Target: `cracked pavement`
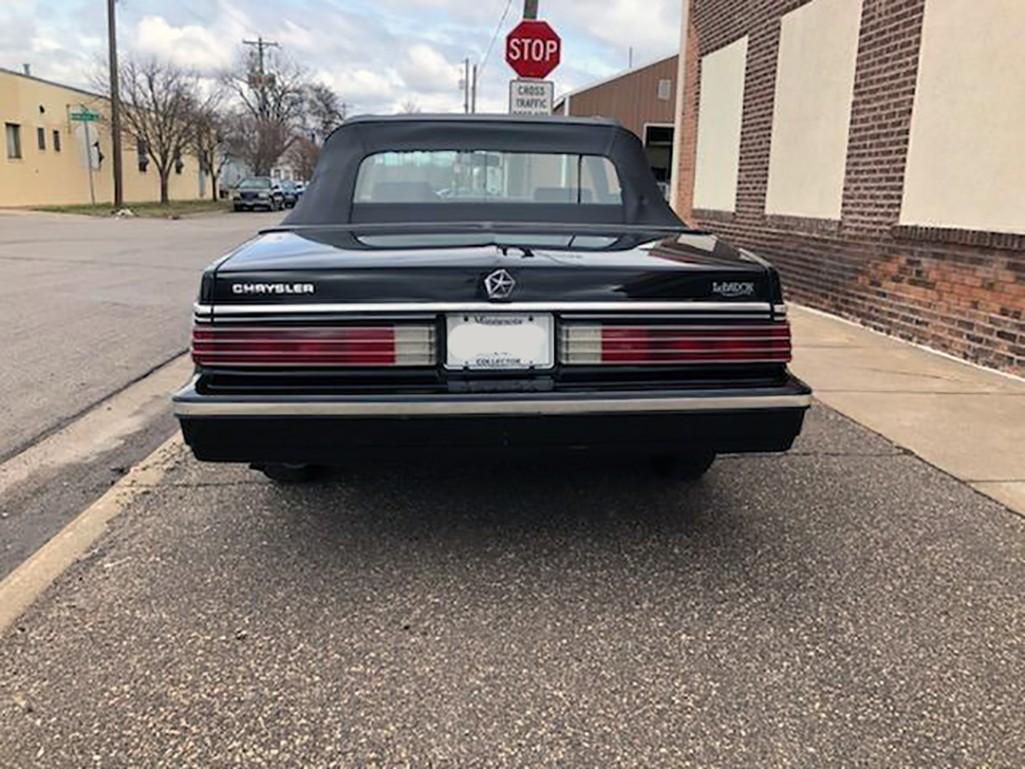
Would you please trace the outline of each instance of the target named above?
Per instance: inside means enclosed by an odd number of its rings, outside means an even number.
[[[822,405],[814,407],[796,450],[787,456],[725,457],[693,487],[655,481],[643,465],[576,459],[564,462],[480,460],[395,462],[344,469],[325,482],[301,488],[278,488],[244,468],[202,466],[185,456],[120,518],[92,553],[70,569],[19,621],[0,645],[0,767],[598,767],[1025,767],[1025,520]]]

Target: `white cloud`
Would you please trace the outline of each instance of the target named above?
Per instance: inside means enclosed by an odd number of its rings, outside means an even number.
[[[429,45],[421,43],[409,47],[398,66],[398,72],[407,88],[416,93],[433,93],[456,90],[460,72],[460,65],[446,61],[445,56]]]
[[[318,72],[318,78],[332,87],[349,104],[358,106],[370,103],[391,103],[402,89],[402,85],[393,75],[377,72],[367,69],[356,69],[344,68],[336,71],[323,70]]]
[[[632,0],[576,0],[572,2],[559,4],[559,16],[571,21],[575,26],[579,25],[589,36],[623,51],[633,46],[637,61],[657,58],[675,51],[679,46],[681,5],[680,0],[646,0],[642,3]]]
[[[281,29],[276,33],[275,38],[280,44],[291,50],[307,52],[316,51],[320,44],[318,37],[310,28],[299,24],[289,19],[285,19],[282,24]]]
[[[458,87],[464,57],[480,60],[494,32],[507,0],[277,0],[271,4],[244,0],[134,0],[118,3],[121,50],[162,57],[209,74],[236,61],[242,38],[251,39],[261,35],[282,45],[280,51],[327,81],[356,112],[390,112],[411,99],[424,110],[462,111],[462,95]],[[626,68],[628,47],[633,47],[635,63],[671,53],[678,43],[680,0],[542,0],[541,11],[563,37],[563,64],[553,75],[559,93]],[[106,19],[90,0],[0,0],[0,65],[19,70],[22,62],[30,62],[36,74],[78,85],[89,84],[91,73],[106,61]],[[504,112],[511,72],[503,60],[504,38],[520,16],[521,2],[515,0],[497,38],[479,88],[479,109]]]
[[[135,28],[135,35],[132,46],[134,50],[142,54],[154,56],[185,67],[205,71],[227,66],[233,58],[233,52],[212,30],[196,25],[173,26],[160,16],[146,16],[139,21]]]

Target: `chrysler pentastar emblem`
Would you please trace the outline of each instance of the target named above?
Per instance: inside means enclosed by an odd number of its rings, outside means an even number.
[[[512,293],[516,286],[516,281],[506,270],[502,269],[493,272],[484,279],[484,284],[489,298],[495,300],[508,298]]]

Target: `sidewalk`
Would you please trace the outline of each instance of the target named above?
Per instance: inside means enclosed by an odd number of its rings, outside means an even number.
[[[806,308],[790,305],[795,345],[793,371],[813,387],[819,401],[873,430],[1018,513],[1025,516],[1025,382],[959,362]]]

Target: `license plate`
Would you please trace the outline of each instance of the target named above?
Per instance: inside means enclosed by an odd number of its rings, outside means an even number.
[[[453,370],[515,370],[548,369],[554,367],[554,324],[552,314],[485,313],[481,314],[460,313],[447,315],[447,355],[446,368]]]

